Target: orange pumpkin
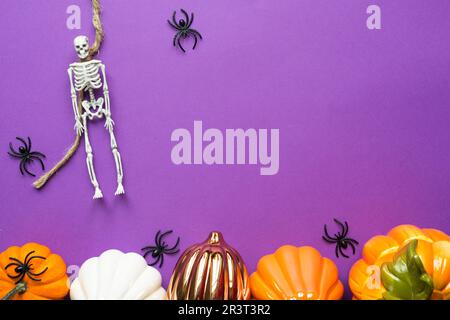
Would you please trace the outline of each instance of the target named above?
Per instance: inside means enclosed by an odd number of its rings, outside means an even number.
[[[18,300],[32,300],[63,299],[69,291],[68,280],[66,273],[66,265],[60,256],[51,252],[48,247],[35,243],[29,243],[21,247],[14,246],[9,248],[0,254],[0,298]]]
[[[250,278],[250,286],[253,297],[259,300],[338,300],[342,298],[344,290],[343,285],[338,278],[338,270],[335,264],[329,259],[324,257],[315,249],[309,246],[297,247],[286,245],[280,248],[273,254],[262,257],[258,263],[257,271],[252,274]]]
[[[450,299],[450,237],[442,231],[431,229],[421,229],[412,225],[400,225],[388,232],[387,236],[382,235],[378,235],[370,239],[364,246],[362,255],[362,259],[358,260],[351,268],[349,276],[349,285],[355,299],[369,300],[374,299],[381,299],[386,290],[383,286],[380,276],[380,268],[385,263],[391,262],[397,252],[413,240],[417,238],[418,242],[416,250],[426,272],[432,278],[434,289],[431,299]]]

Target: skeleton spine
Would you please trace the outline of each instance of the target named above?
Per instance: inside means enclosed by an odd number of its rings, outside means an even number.
[[[91,86],[88,90],[90,98],[91,103],[95,103],[96,101],[95,95],[94,91],[92,87]]]

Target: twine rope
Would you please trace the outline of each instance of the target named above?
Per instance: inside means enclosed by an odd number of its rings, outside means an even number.
[[[95,41],[89,49],[89,55],[87,59],[91,59],[97,55],[99,51],[104,38],[104,34],[103,27],[101,21],[101,9],[100,0],[92,0],[93,16],[92,21],[95,31]],[[53,175],[61,169],[71,158],[76,152],[80,144],[81,139],[81,135],[76,134],[75,140],[72,145],[68,150],[63,158],[51,169],[34,182],[33,185],[37,190],[43,188]],[[79,92],[77,100],[77,106],[80,116],[82,113],[81,103],[84,97],[84,92]]]

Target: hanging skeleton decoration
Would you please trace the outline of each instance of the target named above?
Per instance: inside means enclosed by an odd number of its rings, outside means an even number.
[[[66,152],[62,159],[32,184],[37,189],[42,189],[49,181],[72,157],[76,152],[84,135],[85,141],[85,147],[87,156],[86,160],[90,179],[95,190],[94,199],[102,198],[103,195],[96,177],[93,161],[93,153],[88,134],[88,121],[105,118],[105,126],[110,135],[110,143],[115,162],[117,173],[117,184],[116,195],[125,194],[122,182],[123,178],[123,173],[121,159],[114,133],[114,122],[111,117],[109,95],[105,69],[104,65],[101,61],[93,59],[98,53],[104,38],[104,32],[101,20],[101,7],[100,0],[91,0],[93,12],[92,23],[95,30],[95,40],[90,48],[88,37],[80,36],[74,39],[74,46],[80,60],[70,65],[68,71],[70,80],[73,111],[75,115],[75,138],[71,146]],[[98,92],[102,89],[102,94]]]
[[[112,152],[114,157],[117,174],[117,187],[115,195],[125,194],[123,183],[123,173],[121,159],[114,133],[114,122],[111,117],[109,93],[106,76],[105,65],[99,60],[91,59],[89,53],[89,39],[85,36],[77,36],[74,41],[74,46],[80,61],[71,64],[68,70],[70,80],[72,104],[75,117],[75,129],[78,136],[80,136],[84,133],[87,166],[90,179],[93,186],[95,188],[94,199],[102,198],[103,195],[96,177],[93,160],[93,152],[88,133],[88,121],[105,118],[105,127],[109,133]],[[81,101],[81,113],[78,105],[77,94],[85,92],[86,100]],[[102,88],[103,95],[97,98],[95,93]]]

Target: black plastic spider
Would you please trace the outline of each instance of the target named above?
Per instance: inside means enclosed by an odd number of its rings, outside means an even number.
[[[194,39],[194,44],[192,49],[195,49],[198,41],[198,36],[202,41],[202,37],[200,33],[194,29],[190,28],[194,20],[194,15],[192,12],[190,18],[185,10],[181,9],[181,11],[186,19],[180,19],[177,23],[176,16],[176,12],[175,10],[172,17],[172,21],[168,20],[168,22],[172,27],[178,31],[173,39],[173,45],[178,47],[184,52],[186,52],[181,43],[181,38],[185,39],[191,35]]]
[[[30,256],[36,251],[31,251],[25,256],[24,262],[12,257],[8,258],[13,262],[9,264],[5,267],[5,272],[9,268],[15,266],[14,271],[17,275],[8,275],[9,278],[16,280],[16,284],[22,281],[26,274],[32,281],[42,281],[36,278],[45,273],[48,269],[48,266],[42,271],[38,273],[33,273],[34,268],[31,267],[34,265],[29,263],[34,259],[39,259],[46,260],[46,258],[41,256]]]
[[[343,223],[336,219],[334,219],[335,223],[341,227],[341,232],[334,234],[334,238],[330,236],[327,229],[327,225],[324,225],[324,231],[325,235],[321,237],[327,242],[330,243],[335,243],[336,245],[335,254],[338,259],[339,257],[339,253],[346,258],[350,257],[343,252],[350,246],[354,256],[356,250],[354,246],[359,244],[359,242],[351,238],[347,237],[349,229],[348,227],[348,223],[346,222]]]
[[[27,138],[28,144],[23,138],[17,137],[15,138],[21,142],[22,142],[23,146],[20,146],[17,151],[15,151],[11,142],[9,144],[10,152],[7,153],[13,157],[21,159],[19,168],[22,175],[24,175],[24,172],[34,177],[36,176],[28,170],[27,165],[28,164],[33,162],[33,160],[37,160],[41,164],[42,170],[46,170],[44,164],[41,158],[47,157],[42,153],[38,152],[32,152],[31,149],[32,143],[29,137]]]
[[[169,246],[163,240],[165,237],[173,232],[172,230],[162,233],[159,229],[155,237],[155,246],[148,246],[141,249],[144,253],[144,258],[146,258],[151,252],[151,256],[156,260],[152,263],[148,265],[153,266],[159,263],[159,267],[161,268],[163,264],[164,260],[164,254],[173,255],[177,254],[179,251],[178,247],[180,240],[179,236],[174,246],[170,248],[166,248]]]

